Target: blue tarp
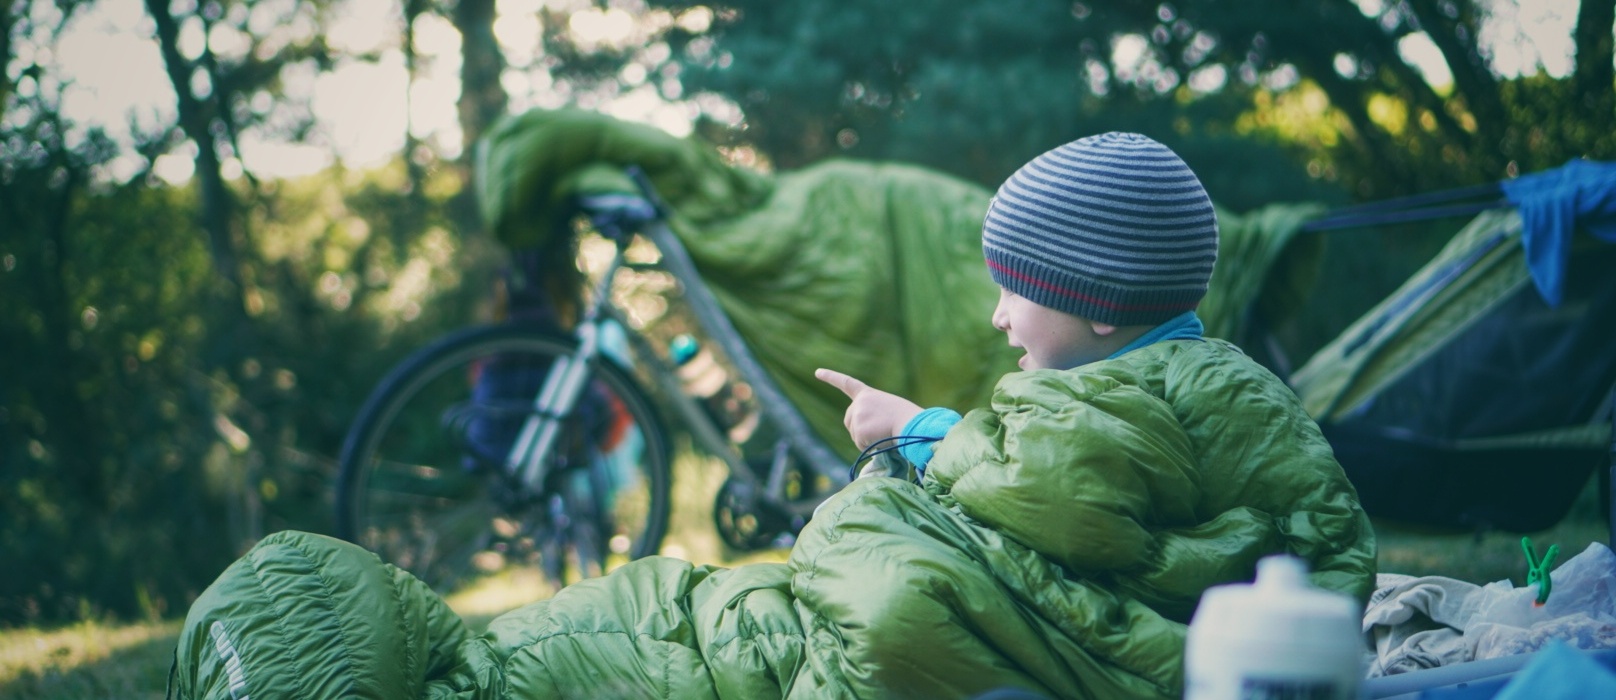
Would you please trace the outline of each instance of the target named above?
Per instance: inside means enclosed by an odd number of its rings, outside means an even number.
[[[1531,276],[1542,298],[1552,307],[1558,307],[1563,297],[1566,269],[1569,263],[1572,235],[1577,226],[1583,226],[1602,241],[1616,243],[1616,164],[1578,159],[1556,169],[1501,182],[1506,198],[1519,209],[1523,223],[1523,243]]]

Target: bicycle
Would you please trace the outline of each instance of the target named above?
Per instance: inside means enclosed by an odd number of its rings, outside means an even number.
[[[638,169],[628,169],[641,194],[588,196],[577,202],[579,213],[615,250],[584,302],[581,318],[569,333],[553,325],[520,322],[462,329],[420,349],[392,369],[369,396],[343,443],[336,490],[336,532],[443,590],[472,571],[493,569],[512,559],[536,559],[553,585],[604,573],[628,561],[657,552],[666,532],[671,505],[671,436],[660,406],[669,405],[698,448],[722,460],[728,474],[714,505],[714,526],[726,544],[742,551],[760,549],[799,529],[823,497],[848,482],[847,466],[821,441],[752,355],[666,223],[667,210]],[[747,451],[702,401],[682,387],[672,360],[633,327],[611,294],[621,270],[655,268],[672,274],[702,335],[715,341],[753,397],[764,448]],[[631,262],[625,255],[635,239],[649,240],[661,257],[653,263]]]

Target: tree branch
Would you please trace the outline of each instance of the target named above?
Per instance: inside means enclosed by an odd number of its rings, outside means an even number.
[[[1454,78],[1456,92],[1477,124],[1475,153],[1479,154],[1500,148],[1507,125],[1507,115],[1496,78],[1479,50],[1474,30],[1480,26],[1474,3],[1453,1],[1459,12],[1458,17],[1451,17],[1443,11],[1438,0],[1406,0],[1421,27],[1441,52]]]

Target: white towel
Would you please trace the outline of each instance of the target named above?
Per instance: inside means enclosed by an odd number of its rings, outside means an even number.
[[[1369,666],[1367,676],[1373,677],[1535,651],[1554,638],[1580,649],[1616,648],[1616,554],[1601,543],[1593,543],[1583,552],[1550,572],[1551,593],[1545,605],[1534,606],[1538,586],[1514,587],[1510,580],[1499,581],[1483,586],[1441,576],[1380,575],[1364,615],[1363,631],[1374,642],[1376,658]]]

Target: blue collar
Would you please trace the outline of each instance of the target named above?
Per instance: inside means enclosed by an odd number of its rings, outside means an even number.
[[[1199,340],[1203,339],[1204,325],[1192,309],[1174,317],[1153,328],[1108,357],[1107,359],[1114,359],[1134,350],[1159,342],[1169,340],[1190,339]]]

